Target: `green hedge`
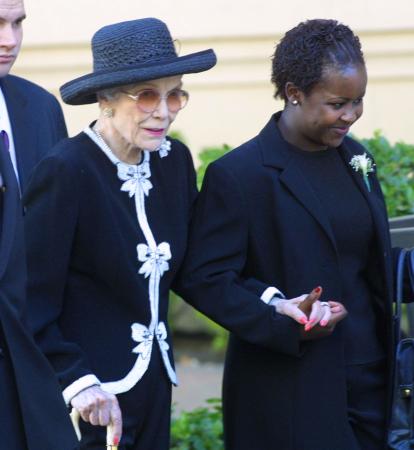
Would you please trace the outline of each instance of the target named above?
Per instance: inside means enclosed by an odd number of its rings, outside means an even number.
[[[203,408],[198,408],[190,412],[182,412],[177,418],[173,415],[171,427],[171,443],[170,450],[224,450],[223,439],[222,411],[220,399],[207,399],[208,406]]]
[[[389,217],[395,217],[414,213],[414,145],[398,142],[393,145],[377,130],[371,139],[363,139],[359,141],[373,154],[376,164],[376,169],[385,196]]]
[[[401,142],[392,144],[382,135],[380,131],[375,131],[373,137],[359,140],[375,158],[377,173],[385,196],[389,217],[395,217],[414,213],[414,145]],[[227,144],[221,146],[203,149],[199,155],[200,164],[197,171],[197,182],[200,189],[206,169],[211,162],[217,159],[232,149]]]

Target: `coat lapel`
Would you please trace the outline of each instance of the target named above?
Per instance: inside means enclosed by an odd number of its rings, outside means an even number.
[[[3,204],[2,219],[0,239],[0,279],[2,278],[8,263],[10,254],[14,241],[17,207],[19,203],[19,193],[17,183],[9,154],[4,147],[2,142],[0,140],[0,170],[3,180],[4,189],[6,190],[3,196]]]
[[[32,122],[28,108],[28,104],[27,99],[20,90],[15,87],[13,81],[9,76],[1,80],[1,85],[7,107],[9,118],[11,125],[15,150],[21,189],[23,193],[24,187],[24,182],[30,172],[30,168],[34,166],[36,155],[34,151],[27,151],[28,148],[33,147],[38,144],[29,139],[38,134],[31,132]]]
[[[389,247],[389,227],[387,217],[384,213],[384,203],[382,197],[377,194],[380,188],[377,178],[374,173],[369,173],[369,181],[371,185],[371,191],[369,191],[364,181],[361,173],[354,170],[349,163],[354,155],[361,154],[352,150],[350,143],[347,139],[338,150],[350,174],[366,200],[371,212],[377,237],[378,237],[379,244],[383,252]]]
[[[369,191],[364,181],[361,173],[354,170],[349,163],[354,155],[363,153],[365,149],[359,146],[355,149],[353,142],[346,138],[338,150],[350,174],[363,195],[370,209],[374,225],[376,236],[376,244],[381,251],[383,270],[385,271],[387,292],[392,299],[393,287],[393,276],[391,270],[392,264],[387,264],[385,260],[390,258],[391,244],[389,232],[389,227],[380,185],[376,175],[373,172],[369,174],[369,179],[371,186],[371,190]]]
[[[323,206],[315,195],[311,186],[296,163],[288,144],[281,135],[276,124],[281,113],[276,113],[271,119],[259,135],[259,144],[262,155],[263,165],[275,168],[281,170],[279,179],[297,200],[301,203],[320,226],[323,231],[337,252],[336,243],[330,223],[323,209]]]

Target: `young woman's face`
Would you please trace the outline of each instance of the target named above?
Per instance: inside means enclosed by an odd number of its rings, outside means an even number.
[[[310,93],[306,95],[299,91],[298,97],[299,103],[294,108],[296,138],[294,143],[305,150],[320,150],[330,147],[338,147],[342,142],[351,127],[361,116],[363,112],[363,98],[365,94],[367,79],[366,68],[361,65],[339,69],[331,68],[326,70],[321,81],[313,87]]]

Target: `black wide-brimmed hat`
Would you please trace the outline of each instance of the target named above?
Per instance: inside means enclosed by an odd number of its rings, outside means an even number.
[[[214,66],[217,60],[214,51],[211,49],[182,56],[178,56],[175,50],[174,43],[166,24],[156,18],[146,18],[108,25],[98,30],[92,38],[93,72],[65,83],[60,89],[63,101],[68,104],[76,105],[93,103],[97,101],[96,93],[101,90],[134,83],[177,75],[206,71]]]

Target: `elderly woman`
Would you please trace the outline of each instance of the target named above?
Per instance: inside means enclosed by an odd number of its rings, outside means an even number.
[[[76,136],[60,143],[36,168],[25,196],[30,300],[28,316],[38,342],[56,371],[67,403],[77,409],[88,424],[81,423],[83,449],[101,449],[106,444],[104,428],[89,425],[113,425],[113,445],[118,443],[123,425],[121,449],[168,449],[169,438],[171,385],[177,382],[169,342],[170,334],[166,323],[168,294],[184,256],[191,208],[196,194],[195,174],[189,150],[178,141],[166,137],[169,127],[188,100],[188,93],[182,89],[182,74],[206,71],[216,64],[215,52],[208,50],[180,57],[176,55],[173,41],[165,24],[153,17],[105,26],[92,39],[94,72],[69,82],[61,88],[62,99],[68,104],[77,105],[98,102],[100,111],[98,119]]]

